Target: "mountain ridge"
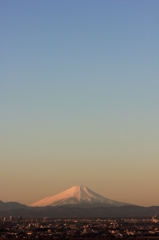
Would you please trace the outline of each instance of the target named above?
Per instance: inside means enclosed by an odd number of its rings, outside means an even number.
[[[24,208],[28,208],[28,206],[27,205],[16,202],[11,201],[9,202],[4,202],[0,200],[0,210],[4,210],[2,211],[7,210],[20,209]]]
[[[90,207],[85,208],[81,207],[78,205],[71,205],[69,206],[66,205],[62,206],[58,206],[36,207],[28,207],[13,209],[6,209],[0,210],[0,216],[3,216],[8,217],[12,216],[16,218],[21,215],[24,218],[41,218],[45,217],[52,218],[87,218],[91,217],[98,218],[106,218],[131,217],[151,217],[155,215],[159,215],[159,206],[145,207],[131,205],[120,207]]]

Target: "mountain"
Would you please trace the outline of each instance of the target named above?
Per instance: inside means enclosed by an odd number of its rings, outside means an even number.
[[[30,205],[32,207],[36,207],[55,206],[62,206],[67,205],[74,206],[72,205],[87,207],[91,206],[91,207],[95,206],[113,207],[119,207],[128,205],[128,204],[111,200],[104,197],[94,192],[88,188],[84,186],[74,186],[58,194],[53,196],[47,197]]]
[[[84,186],[75,186],[71,188],[54,196],[45,198],[35,203],[31,204],[31,207],[15,202],[9,202],[5,203],[0,200],[0,216],[5,216],[7,217],[12,216],[16,218],[21,215],[24,218],[41,218],[45,217],[54,218],[86,218],[93,217],[100,218],[98,217],[105,218],[130,217],[151,217],[155,215],[159,215],[159,206],[145,207],[137,206],[119,202],[108,199],[94,192],[88,188]]]
[[[19,209],[28,208],[26,205],[18,203],[19,202],[6,202],[6,203],[2,201],[0,201],[0,210],[1,210],[5,211],[3,210]]]

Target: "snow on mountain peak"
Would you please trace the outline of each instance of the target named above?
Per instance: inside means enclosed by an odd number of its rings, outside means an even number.
[[[67,205],[84,204],[84,203],[88,204],[92,204],[97,203],[97,204],[102,203],[110,205],[117,205],[124,204],[110,200],[94,192],[85,186],[81,185],[76,185],[56,195],[49,197],[47,197],[39,201],[32,204],[30,205],[33,207],[40,206],[38,207],[44,206],[48,206]]]

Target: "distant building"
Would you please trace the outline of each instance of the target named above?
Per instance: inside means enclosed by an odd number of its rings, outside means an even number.
[[[92,229],[88,227],[84,227],[83,232],[85,234],[92,233]]]
[[[154,223],[158,223],[158,219],[157,219],[156,215],[152,217],[152,222]]]
[[[38,228],[39,228],[39,223],[37,223],[39,222],[35,223],[35,227]]]
[[[77,228],[76,224],[70,224],[70,229],[76,229]]]

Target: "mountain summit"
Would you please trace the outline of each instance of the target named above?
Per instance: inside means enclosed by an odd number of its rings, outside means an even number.
[[[47,197],[41,200],[31,204],[30,206],[35,207],[55,206],[64,205],[82,205],[80,206],[88,205],[92,206],[97,205],[101,205],[109,207],[112,206],[124,206],[128,204],[124,203],[123,203],[111,200],[104,197],[94,192],[85,186],[77,185],[78,186],[74,186],[58,194],[53,196]]]

